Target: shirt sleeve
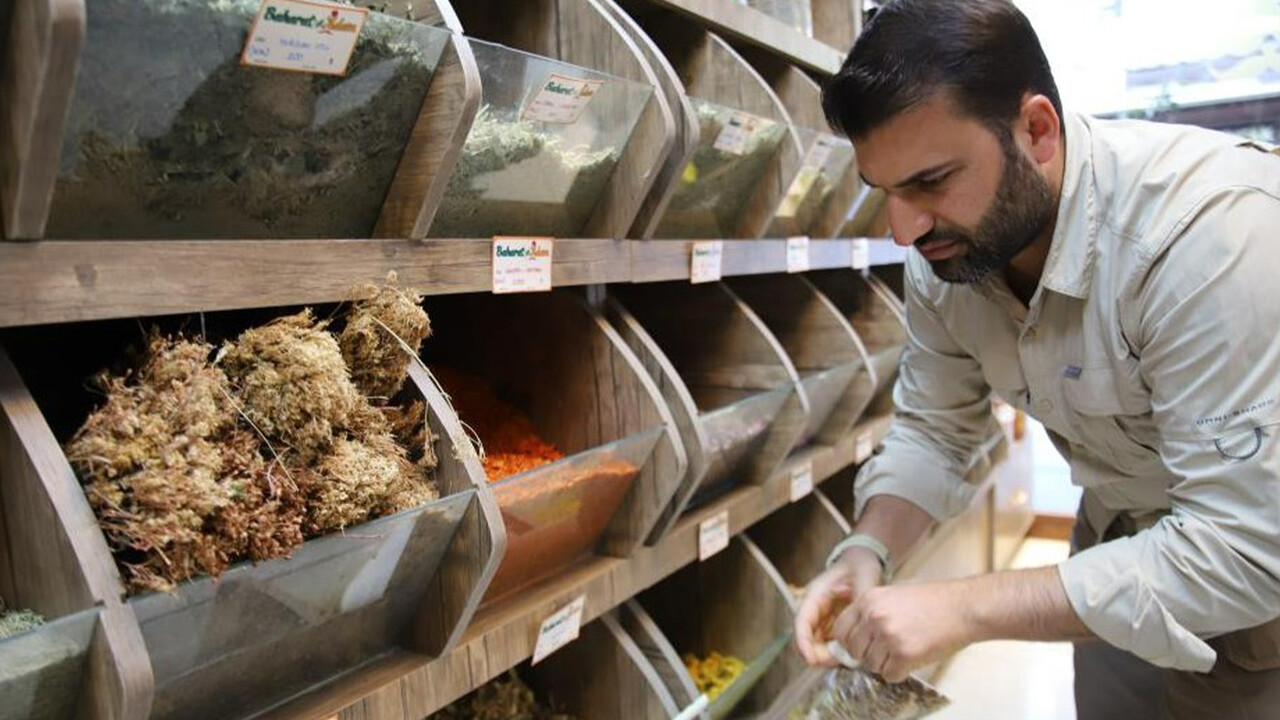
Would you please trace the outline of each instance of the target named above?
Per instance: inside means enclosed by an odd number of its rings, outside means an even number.
[[[1210,198],[1169,233],[1178,240],[1157,253],[1142,277],[1135,278],[1130,294],[1131,341],[1143,380],[1150,389],[1153,418],[1160,430],[1160,456],[1177,480],[1169,490],[1172,512],[1153,526],[1134,535],[1095,546],[1058,566],[1069,600],[1085,624],[1102,639],[1160,666],[1203,672],[1211,670],[1217,656],[1203,639],[1268,622],[1280,612],[1280,333],[1280,200],[1257,189],[1235,189]]]
[[[959,346],[951,336],[933,303],[921,291],[926,271],[923,260],[911,256],[906,263],[905,297],[908,338],[894,391],[895,417],[880,451],[861,468],[855,483],[855,519],[860,517],[869,498],[879,495],[896,495],[919,506],[939,522],[966,510],[977,488],[963,481],[976,448],[996,431],[990,400],[991,393],[978,362]]]

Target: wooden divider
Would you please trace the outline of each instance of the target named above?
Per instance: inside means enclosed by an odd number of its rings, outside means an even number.
[[[806,394],[811,410],[801,443],[814,442],[833,445],[850,432],[871,400],[876,388],[876,375],[867,352],[857,334],[833,304],[803,276],[790,274],[740,277],[725,282],[761,319],[782,345],[801,378],[800,390]]]
[[[607,317],[656,383],[674,419],[688,458],[688,471],[647,541],[653,543],[669,530],[700,488],[729,479],[748,484],[760,484],[770,477],[795,444],[805,426],[809,412],[808,401],[794,389],[800,380],[785,352],[762,321],[723,284],[697,285],[667,283],[613,287],[606,309]],[[714,436],[706,422],[709,415],[758,401],[767,393],[785,393],[775,405],[751,412],[751,417],[738,424],[750,434],[729,439]]]
[[[58,169],[61,144],[86,27],[85,0],[13,0],[5,5],[13,12],[8,24],[8,36],[0,39],[0,143],[0,215],[3,219],[3,239],[35,239],[43,235]]]
[[[468,35],[630,80],[655,88],[608,180],[600,200],[583,231],[582,237],[620,239],[626,237],[660,170],[677,145],[677,120],[667,96],[661,90],[661,78],[607,4],[594,0],[464,0],[454,6]]]
[[[786,129],[785,137],[769,162],[766,171],[754,184],[732,237],[749,239],[763,236],[792,179],[799,170],[803,151],[786,109],[763,78],[723,39],[676,14],[640,0],[622,0],[618,6],[634,17],[637,23],[663,52],[679,75],[686,95],[781,123]],[[681,174],[677,173],[671,179],[672,184],[654,191],[661,197],[669,198],[674,186],[680,182]],[[661,234],[661,218],[654,232]]]
[[[873,275],[860,273],[850,270],[830,270],[807,274],[809,281],[829,299],[852,326],[866,348],[876,374],[877,388],[868,411],[877,414],[892,413],[892,389],[898,375],[898,365],[907,340],[905,318],[899,301],[883,282]]]

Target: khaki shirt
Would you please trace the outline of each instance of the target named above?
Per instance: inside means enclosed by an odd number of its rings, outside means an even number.
[[[1263,623],[1280,614],[1280,346],[1280,159],[1232,136],[1193,128],[1133,121],[1103,121],[1068,113],[1065,118],[1066,166],[1056,228],[1039,288],[1027,308],[1012,295],[1000,274],[970,286],[940,282],[917,252],[910,252],[905,280],[909,338],[894,395],[898,414],[882,449],[858,475],[858,514],[874,494],[906,497],[940,521],[966,508],[976,489],[962,480],[972,449],[992,432],[991,390],[1043,423],[1071,467],[1073,482],[1084,487],[1084,517],[1099,534],[1121,513],[1127,513],[1141,531],[1085,550],[1059,566],[1071,604],[1088,627],[1102,639],[1161,666],[1205,672],[1213,666],[1216,654],[1202,639]]]

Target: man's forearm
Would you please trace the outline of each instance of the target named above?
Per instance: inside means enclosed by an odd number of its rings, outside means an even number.
[[[970,642],[1000,639],[1046,641],[1076,641],[1094,639],[1094,635],[1081,620],[1071,605],[1056,567],[1046,567],[1003,572],[950,582],[955,596],[962,599],[958,606],[964,614]]]
[[[857,523],[853,527],[854,532],[872,535],[885,544],[895,565],[900,566],[910,551],[934,524],[932,517],[917,505],[899,497],[888,495],[879,495],[870,499]]]

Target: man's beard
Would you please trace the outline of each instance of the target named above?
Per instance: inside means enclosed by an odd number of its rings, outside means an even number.
[[[1019,151],[1010,134],[1000,133],[1004,164],[996,198],[973,231],[956,228],[937,227],[916,241],[917,247],[936,240],[955,241],[963,248],[960,253],[946,259],[930,262],[935,275],[946,282],[963,284],[977,282],[1004,266],[1037,238],[1052,222],[1055,210],[1055,201],[1048,183],[1027,157]]]

